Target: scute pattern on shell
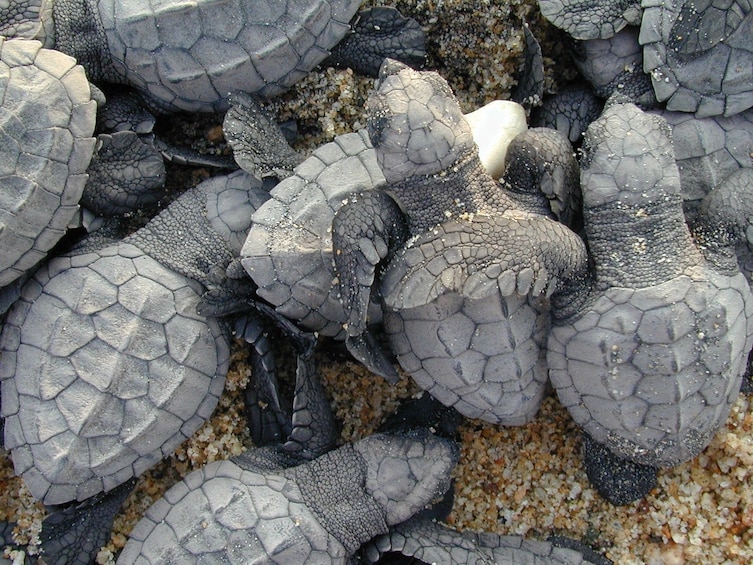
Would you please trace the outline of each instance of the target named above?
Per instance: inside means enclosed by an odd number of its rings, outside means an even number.
[[[752,329],[753,303],[743,274],[728,276],[697,266],[681,276],[658,285],[637,289],[613,287],[591,305],[587,313],[567,326],[553,326],[548,344],[550,376],[560,398],[576,422],[597,441],[608,444],[612,451],[623,457],[649,465],[674,466],[697,455],[724,422],[740,388],[739,376],[744,371]]]
[[[529,421],[538,408],[545,391],[548,378],[543,349],[549,324],[548,317],[536,314],[542,309],[532,298],[518,295],[502,297],[498,293],[479,299],[470,299],[453,292],[443,294],[427,305],[395,311],[384,308],[384,329],[390,340],[390,345],[400,364],[422,389],[447,406],[452,406],[465,416],[508,425],[519,425]]]
[[[128,544],[117,563],[142,565],[171,562],[187,564],[198,563],[201,558],[222,558],[243,563],[253,556],[274,555],[276,563],[295,563],[305,556],[313,563],[345,562],[347,553],[342,544],[336,544],[306,505],[295,481],[277,474],[265,474],[244,469],[231,460],[210,463],[191,474],[165,493],[164,497],[155,503],[131,533]]]
[[[283,315],[299,323],[308,330],[317,331],[326,336],[336,336],[341,334],[346,317],[334,289],[335,275],[332,263],[331,223],[335,213],[350,194],[371,188],[384,182],[384,177],[376,161],[376,156],[365,131],[343,135],[314,151],[310,158],[295,169],[294,174],[270,191],[270,199],[252,216],[253,224],[241,253],[243,265],[259,287],[258,294],[273,305]]]
[[[201,291],[198,284],[169,270],[132,245],[122,244],[85,255],[55,258],[37,273],[9,313],[2,336],[2,393],[6,448],[12,451],[16,473],[21,474],[32,493],[47,504],[58,504],[73,500],[82,500],[98,492],[107,491],[131,477],[136,476],[170,453],[210,416],[223,389],[229,358],[227,339],[217,322],[195,314]]]
[[[92,136],[96,117],[96,102],[92,101],[89,85],[83,70],[70,56],[44,48],[38,41],[10,40],[0,38],[0,163],[0,288],[12,282],[40,261],[62,236],[75,213],[87,179],[86,170],[94,150],[95,140]]]
[[[205,0],[179,4],[172,0],[119,2],[107,0],[99,3],[99,10],[114,68],[118,75],[152,97],[156,103],[167,109],[191,111],[219,110],[226,106],[227,96],[233,91],[242,91],[268,97],[278,95],[304,76],[328,55],[330,50],[350,29],[349,23],[360,5],[359,0],[257,0],[253,2]]]
[[[714,115],[733,115],[753,106],[753,99],[751,59],[753,55],[753,7],[749,0],[725,2],[704,2],[699,8],[692,0],[644,0],[641,4],[644,10],[639,41],[644,47],[644,70],[650,74],[658,100],[666,101],[668,110],[695,112],[698,117]]]

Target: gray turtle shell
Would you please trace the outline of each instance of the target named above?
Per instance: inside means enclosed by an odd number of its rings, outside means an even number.
[[[336,212],[352,193],[370,189],[385,182],[366,131],[338,136],[334,141],[319,148],[305,161],[295,169],[293,176],[283,181],[270,191],[270,198],[252,217],[252,226],[241,253],[243,266],[258,286],[258,294],[273,305],[283,315],[298,322],[305,328],[329,336],[342,336],[342,325],[347,319],[339,299],[332,258],[332,221]],[[380,311],[374,309],[374,319],[380,320]]]
[[[549,328],[549,319],[546,313],[546,301],[524,295],[513,294],[503,297],[498,292],[483,298],[471,299],[454,292],[447,292],[428,304],[399,310],[385,309],[383,327],[390,340],[390,346],[401,366],[419,386],[445,405],[454,407],[464,416],[506,425],[522,425],[535,416],[545,391],[548,378],[544,347]]]
[[[119,244],[90,254],[56,257],[35,274],[8,315],[2,336],[2,415],[5,419],[5,447],[11,451],[16,473],[22,476],[32,494],[49,505],[84,499],[112,488],[141,473],[169,454],[210,416],[222,392],[229,359],[229,347],[226,334],[216,321],[199,316],[196,310],[202,291],[199,284],[160,265],[133,245]]]
[[[641,5],[644,10],[639,40],[644,49],[644,70],[650,75],[658,101],[666,101],[666,109],[694,113],[699,117],[718,115],[729,116],[753,107],[753,5],[747,0],[728,2],[707,2],[701,7],[691,0],[642,0]]]
[[[349,23],[360,6],[360,0],[255,0],[249,3],[238,0],[204,0],[182,3],[175,0],[133,0],[126,2],[106,0],[98,3],[99,15],[102,21],[114,70],[122,79],[138,88],[165,110],[216,111],[227,107],[227,97],[231,91],[241,91],[271,97],[283,92],[327,57],[330,49],[350,31]]]
[[[254,213],[249,234],[241,253],[243,266],[258,286],[258,294],[286,317],[299,323],[306,329],[342,339],[344,335],[342,326],[347,320],[339,295],[332,254],[332,222],[336,212],[352,194],[371,189],[387,182],[377,162],[376,155],[366,130],[341,135],[314,151],[311,156],[295,169],[293,174],[270,191],[270,199]],[[500,128],[506,135],[491,135],[482,127],[490,124],[481,121],[487,114],[479,113],[471,128],[486,150],[505,151],[501,144],[509,142],[519,124],[500,121]],[[381,309],[375,305],[369,312],[369,319],[377,324],[381,319]],[[487,156],[489,166],[499,166],[499,159]],[[517,110],[505,105],[505,112],[517,118]]]
[[[563,405],[590,436],[621,457],[652,466],[674,466],[697,455],[724,422],[739,388],[753,340],[753,297],[745,277],[738,271],[722,272],[704,258],[691,239],[682,211],[679,176],[671,146],[669,126],[661,118],[641,112],[633,104],[609,104],[600,118],[589,127],[581,173],[586,231],[595,268],[595,281],[591,289],[582,288],[575,313],[559,310],[548,341],[549,376]]]
[[[40,42],[29,40],[0,38],[0,164],[0,287],[6,286],[42,260],[62,236],[76,211],[87,179],[86,171],[95,148],[94,129],[97,109],[84,71],[73,58],[53,50],[43,49]]]
[[[663,111],[655,112],[666,120],[672,129],[673,145],[681,181],[683,197],[686,201],[699,201],[713,188],[731,174],[741,168],[753,168],[753,109],[729,117],[719,116],[699,118],[684,112]]]

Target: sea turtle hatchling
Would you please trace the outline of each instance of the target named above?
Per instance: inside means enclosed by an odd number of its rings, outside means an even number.
[[[0,337],[2,402],[6,448],[11,452],[16,473],[22,477],[32,494],[46,504],[61,504],[110,490],[167,456],[209,417],[223,389],[229,358],[229,331],[223,324],[196,311],[204,294],[232,284],[224,277],[224,269],[239,252],[253,211],[269,196],[249,174],[239,171],[227,176],[215,177],[186,192],[143,227],[121,241],[96,250],[56,257],[44,265],[22,288],[21,296],[9,311]],[[250,286],[243,276],[236,291]]]
[[[554,24],[580,40],[595,41],[610,40],[620,33],[632,34],[624,25],[640,26],[635,49],[642,49],[641,68],[633,68],[633,81],[641,69],[649,77],[656,99],[670,110],[694,113],[698,117],[721,115],[730,116],[753,107],[753,6],[748,0],[723,2],[698,2],[694,0],[627,0],[620,2],[593,0],[538,0],[542,14]],[[609,73],[622,72],[622,65],[608,69]]]
[[[347,321],[339,296],[333,264],[331,225],[336,212],[351,194],[370,189],[385,182],[367,132],[362,130],[339,136],[316,150],[285,179],[270,191],[270,199],[253,215],[251,230],[241,252],[241,262],[258,287],[259,296],[274,306],[278,312],[307,330],[319,332],[323,336],[343,338],[343,324]],[[525,111],[521,105],[508,101],[495,101],[467,115],[485,167],[498,176],[504,169],[504,160],[507,146],[514,137],[526,128]],[[373,322],[379,321],[380,307],[373,307],[371,313]]]
[[[450,484],[450,474],[457,461],[458,451],[454,443],[424,431],[374,435],[334,450],[335,426],[326,396],[318,380],[311,350],[299,354],[291,437],[302,438],[279,445],[262,446],[227,460],[210,463],[186,476],[151,507],[133,530],[117,563],[125,565],[154,565],[172,563],[241,563],[264,562],[290,565],[316,563],[348,563],[361,545],[376,535],[386,533],[389,527],[404,521],[444,494]]]
[[[644,476],[659,467],[672,467],[699,454],[723,423],[738,392],[753,338],[753,296],[725,240],[715,234],[696,246],[683,216],[680,180],[667,123],[660,117],[645,113],[623,99],[611,99],[600,118],[591,124],[586,135],[581,171],[585,231],[593,267],[593,280],[574,281],[566,293],[552,299],[554,319],[547,346],[550,378],[562,403],[586,433],[585,466],[593,483],[609,499],[621,504],[642,497],[654,484]],[[626,472],[616,477],[603,472],[603,466],[618,470],[622,461]]]
[[[0,288],[8,286],[40,262],[65,233],[79,209],[79,202],[87,196],[99,213],[121,212],[129,206],[138,207],[154,198],[155,188],[164,184],[164,166],[157,150],[141,142],[135,132],[122,132],[94,137],[97,102],[82,68],[70,57],[54,50],[44,49],[39,41],[0,38],[0,179]]]
[[[335,267],[347,318],[346,344],[355,357],[379,374],[389,376],[394,369],[368,328],[367,307],[373,296],[384,305],[384,329],[402,367],[422,387],[440,401],[467,416],[510,425],[522,424],[534,417],[548,382],[543,350],[548,323],[547,298],[578,273],[576,269],[586,255],[582,239],[551,217],[545,193],[566,198],[577,186],[577,167],[569,141],[555,130],[527,130],[510,143],[506,173],[500,185],[482,169],[471,131],[448,84],[437,73],[419,72],[393,62],[384,63],[376,92],[368,99],[368,131],[387,184],[352,196],[337,212],[332,226]]]
[[[90,2],[83,0],[47,2],[40,0],[12,0],[0,10],[0,34],[39,39],[47,46],[71,55],[85,68],[90,81],[128,84],[136,88],[152,108],[163,111],[219,111],[227,108],[227,96],[236,90],[265,97],[278,95],[303,77],[326,58],[334,46],[351,32],[351,22],[360,7],[361,0],[256,0],[252,2],[237,0],[202,0],[195,2],[137,0]],[[404,20],[407,26],[405,37],[409,44],[406,54],[412,62],[423,60],[423,36],[415,22],[408,22],[393,9],[393,18]],[[373,43],[393,47],[390,38]],[[403,28],[399,27],[393,33],[399,36]]]

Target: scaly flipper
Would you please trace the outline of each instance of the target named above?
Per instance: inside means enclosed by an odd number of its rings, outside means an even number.
[[[332,233],[334,261],[344,308],[348,316],[346,331],[346,345],[353,355],[372,371],[394,381],[398,377],[394,367],[367,328],[367,313],[377,268],[405,243],[409,233],[406,220],[398,205],[387,193],[380,191],[369,191],[351,197],[348,203],[339,209],[333,221]]]
[[[583,241],[566,227],[550,219],[517,213],[511,213],[496,217],[480,214],[464,219],[445,223],[417,238],[394,259],[382,280],[383,298],[392,309],[411,308],[427,304],[446,292],[457,292],[467,298],[475,299],[487,297],[499,291],[502,296],[533,293],[549,296],[560,286],[567,286],[567,281],[575,277],[584,276],[587,263],[587,253]]]

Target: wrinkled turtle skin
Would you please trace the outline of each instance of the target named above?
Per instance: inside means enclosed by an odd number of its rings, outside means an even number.
[[[422,436],[398,435],[374,435],[325,454],[312,461],[287,468],[268,460],[270,454],[255,450],[226,461],[212,463],[192,473],[168,491],[147,513],[133,531],[118,563],[140,565],[164,563],[224,563],[228,562],[298,564],[346,564],[363,543],[416,513],[449,487],[449,475],[457,459],[457,449],[448,441],[426,434]]]
[[[5,421],[5,448],[11,451],[16,473],[21,476],[34,496],[49,505],[81,500],[110,489],[137,475],[170,453],[211,415],[221,393],[229,360],[228,331],[219,323],[196,312],[205,289],[215,286],[214,279],[240,250],[253,210],[268,197],[246,173],[238,172],[226,177],[215,177],[186,192],[145,226],[120,242],[101,249],[57,257],[46,264],[24,285],[21,296],[8,313],[0,342],[2,358],[2,416]]]
[[[696,246],[684,221],[679,177],[667,122],[623,101],[612,101],[587,132],[581,170],[585,231],[594,268],[592,283],[575,286],[553,301],[555,318],[548,342],[549,375],[562,403],[589,436],[619,458],[654,467],[675,466],[697,455],[725,421],[740,388],[753,333],[753,301],[747,282],[734,261],[724,261],[712,250],[723,245]]]
[[[529,130],[517,136],[509,146],[507,170],[501,185],[484,171],[470,129],[448,84],[435,73],[416,71],[390,61],[384,63],[378,88],[367,104],[369,134],[388,185],[355,196],[338,211],[333,222],[333,243],[336,272],[348,318],[346,344],[351,352],[374,371],[389,377],[368,327],[364,307],[372,298],[372,285],[383,304],[385,332],[402,368],[438,400],[470,417],[512,425],[521,424],[534,417],[548,380],[542,348],[548,326],[547,297],[572,274],[571,267],[586,255],[583,243],[570,229],[548,217],[548,204],[540,185],[547,185],[553,197],[577,186],[577,169],[569,142],[557,132]]]
[[[0,110],[0,168],[0,249],[0,288],[10,284],[43,259],[63,235],[76,212],[88,177],[86,173],[97,141],[93,136],[97,107],[83,68],[67,55],[43,48],[40,42],[0,38],[0,90],[2,94],[2,106]]]

